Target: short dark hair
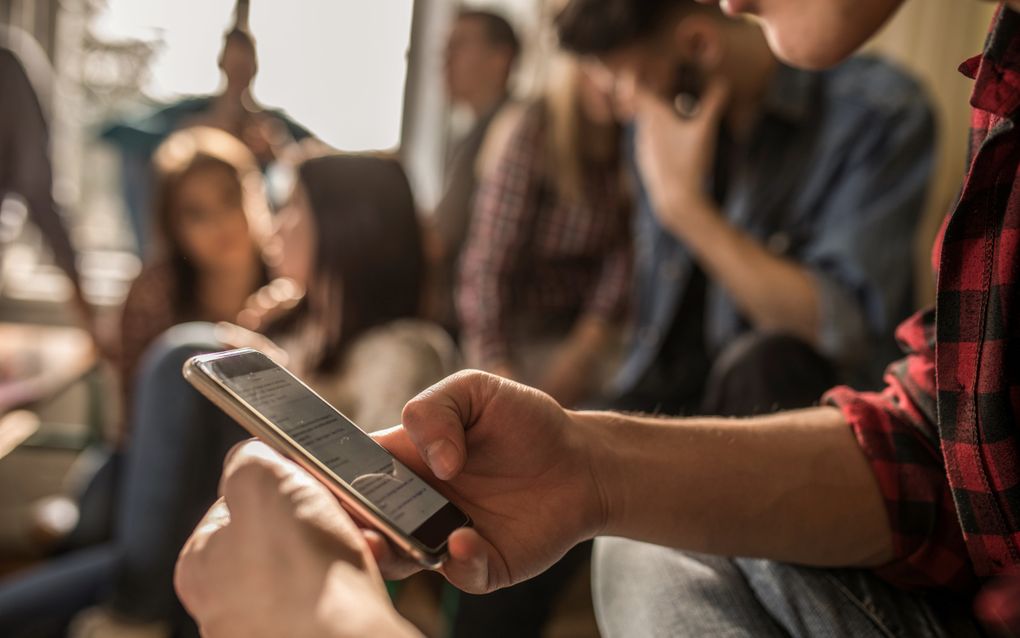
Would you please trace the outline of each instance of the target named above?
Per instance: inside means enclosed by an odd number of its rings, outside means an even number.
[[[492,46],[505,48],[510,51],[512,63],[518,57],[521,47],[520,42],[513,28],[507,19],[500,15],[490,11],[478,9],[464,9],[457,11],[457,20],[476,20],[482,23],[488,43]]]
[[[556,18],[555,23],[561,45],[568,50],[581,55],[599,55],[639,41],[655,34],[672,15],[681,11],[713,10],[718,14],[718,9],[697,3],[692,0],[570,0]]]

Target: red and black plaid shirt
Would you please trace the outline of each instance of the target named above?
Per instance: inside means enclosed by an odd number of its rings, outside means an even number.
[[[878,572],[896,585],[972,589],[978,581],[1020,568],[1020,275],[1020,132],[1015,125],[1020,108],[1020,14],[1002,8],[993,24],[983,55],[965,62],[960,70],[974,80],[969,168],[956,208],[945,222],[933,255],[939,275],[935,310],[920,313],[900,326],[897,335],[909,354],[886,371],[887,388],[880,394],[864,394],[837,387],[827,399],[841,408],[870,461],[884,496],[894,538],[895,559]]]

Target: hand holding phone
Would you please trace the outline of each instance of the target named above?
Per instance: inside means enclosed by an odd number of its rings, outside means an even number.
[[[204,638],[232,638],[238,636],[317,636],[323,638],[360,638],[364,636],[409,637],[422,635],[394,610],[371,550],[364,541],[374,537],[359,529],[327,487],[256,439],[240,445],[225,462],[221,484],[222,498],[209,510],[184,547],[176,564],[175,585],[179,598],[200,627]]]
[[[598,473],[604,448],[594,423],[562,408],[544,392],[483,372],[464,371],[441,381],[410,401],[403,411],[404,426],[372,434],[371,442],[379,442],[388,461],[391,453],[416,476],[435,476],[442,481],[457,505],[439,506],[438,533],[406,532],[412,525],[391,520],[384,510],[371,523],[392,543],[369,543],[384,576],[398,579],[417,569],[406,556],[413,556],[417,565],[436,565],[444,557],[440,570],[453,585],[469,593],[487,593],[542,573],[577,543],[598,533],[607,520]],[[307,418],[308,409],[284,409],[282,428],[267,423],[266,415],[254,416],[253,404],[239,398],[243,395],[258,404],[281,395],[274,384],[299,385],[298,397],[314,393],[259,353],[244,350],[200,357],[187,366],[191,378],[204,393],[253,432],[305,468],[333,491],[360,518],[380,508],[368,508],[347,482],[329,478],[319,463],[286,439],[278,440],[282,431]],[[470,527],[459,527],[470,515]],[[257,411],[275,413],[280,407]],[[229,384],[225,378],[240,379]]]
[[[194,357],[185,364],[184,375],[199,391],[236,420],[250,432],[305,469],[327,486],[356,518],[379,531],[404,552],[426,567],[434,568],[442,564],[447,552],[447,537],[456,529],[470,524],[470,519],[432,487],[293,375],[260,352],[246,348]]]

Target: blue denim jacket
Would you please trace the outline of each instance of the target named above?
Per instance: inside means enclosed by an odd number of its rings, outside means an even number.
[[[928,98],[915,80],[887,62],[871,57],[858,57],[828,71],[810,72],[780,66],[765,100],[762,117],[748,141],[729,153],[733,159],[723,212],[729,221],[774,251],[806,266],[818,281],[820,323],[819,350],[840,366],[846,381],[865,387],[878,386],[884,366],[899,356],[892,329],[913,310],[914,242],[916,224],[925,202],[935,147],[935,124]],[[657,222],[630,153],[636,180],[634,336],[614,384],[620,394],[634,388],[657,356],[685,291],[692,265],[690,252]],[[706,300],[705,339],[710,355],[751,327],[726,291],[710,280]]]

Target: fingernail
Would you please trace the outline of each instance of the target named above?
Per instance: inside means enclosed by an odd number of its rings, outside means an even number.
[[[457,457],[457,451],[453,444],[447,439],[440,439],[427,446],[425,451],[426,461],[436,477],[444,480],[451,477],[456,469]]]

